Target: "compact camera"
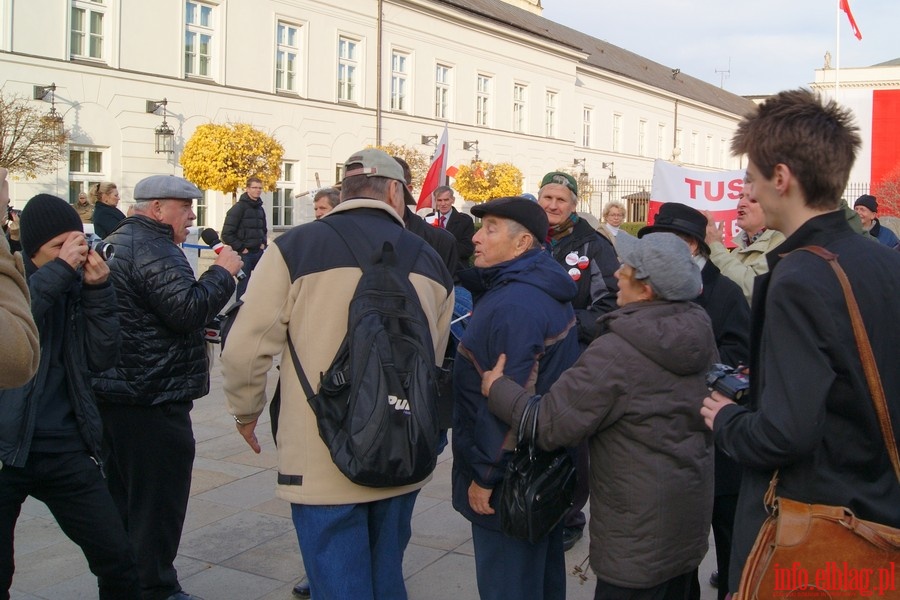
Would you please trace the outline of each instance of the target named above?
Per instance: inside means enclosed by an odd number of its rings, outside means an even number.
[[[745,367],[740,366],[736,368],[727,365],[716,363],[712,367],[706,376],[706,382],[709,389],[716,391],[736,402],[741,402],[744,397],[749,391],[750,383],[749,376]]]
[[[115,257],[115,251],[113,246],[97,236],[93,234],[85,234],[85,238],[89,249],[93,250],[98,254],[99,254],[104,261],[108,261]]]

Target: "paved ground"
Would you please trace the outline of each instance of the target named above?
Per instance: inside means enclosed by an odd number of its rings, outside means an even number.
[[[236,432],[232,419],[225,411],[218,364],[213,367],[211,394],[197,401],[192,414],[197,448],[190,503],[176,566],[184,589],[206,600],[287,600],[292,598],[291,589],[303,572],[288,504],[274,497],[275,449],[267,424],[258,428],[263,454],[255,455]],[[477,595],[470,525],[451,506],[450,474],[452,461],[449,449],[441,456],[432,481],[420,492],[412,524],[412,541],[405,555],[404,570],[410,600],[476,600]],[[11,592],[12,600],[83,600],[97,597],[96,582],[79,550],[62,534],[44,504],[30,499],[24,507],[16,529],[17,570]],[[567,555],[567,599],[586,600],[593,598],[593,576],[582,586],[571,570],[587,556],[588,545],[585,537]],[[715,600],[715,590],[705,583],[715,565],[712,550],[701,566],[702,600]]]

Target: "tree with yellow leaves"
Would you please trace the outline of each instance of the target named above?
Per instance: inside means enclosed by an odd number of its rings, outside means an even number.
[[[452,186],[465,200],[479,203],[495,198],[519,195],[522,191],[522,173],[517,167],[510,163],[493,163],[478,161],[468,165],[463,165],[459,167]]]
[[[210,189],[232,194],[232,203],[236,202],[238,190],[242,188],[250,177],[258,177],[267,191],[274,190],[281,173],[281,164],[284,153],[283,146],[273,137],[245,123],[223,124],[208,123],[198,127],[185,145],[180,161],[184,171],[184,177],[202,189]]]

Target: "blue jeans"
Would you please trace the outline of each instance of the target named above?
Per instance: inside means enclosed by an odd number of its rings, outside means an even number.
[[[312,597],[321,600],[407,600],[402,569],[403,556],[411,535],[411,517],[418,491],[370,503],[338,505],[310,505],[292,504],[292,516],[298,538],[305,569],[310,583]]]
[[[543,539],[535,544],[513,538],[501,532],[472,524],[473,541],[475,556],[477,584],[481,600],[501,600],[527,598],[537,600],[564,600],[566,596],[565,560],[564,556],[561,523]]]

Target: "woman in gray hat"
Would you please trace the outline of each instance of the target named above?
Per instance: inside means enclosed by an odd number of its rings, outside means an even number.
[[[541,398],[536,443],[544,449],[575,445],[585,438],[589,439],[591,474],[590,562],[598,579],[595,598],[690,598],[698,567],[707,551],[713,496],[713,445],[698,415],[698,395],[706,391],[705,374],[718,357],[708,315],[692,301],[700,292],[701,277],[686,245],[672,233],[650,233],[641,239],[619,238],[618,248],[623,264],[616,274],[619,284],[618,309],[600,318],[603,332]],[[506,358],[502,356],[493,369],[484,373],[481,392],[488,397],[488,409],[502,420],[516,428],[531,394],[503,373]]]

